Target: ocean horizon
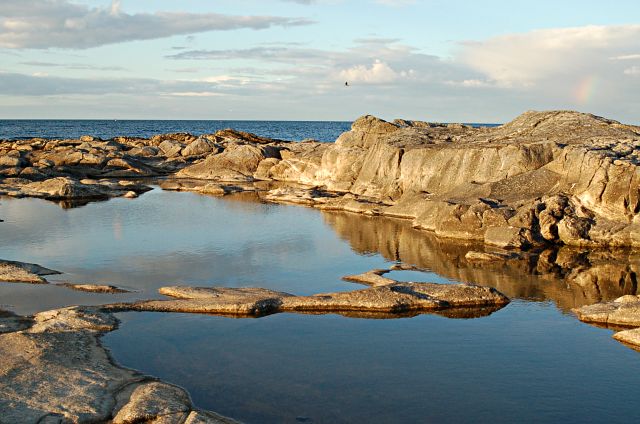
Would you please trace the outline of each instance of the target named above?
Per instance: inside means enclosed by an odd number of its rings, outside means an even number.
[[[214,133],[219,130],[230,128],[256,134],[260,136],[283,140],[298,141],[309,139],[325,142],[333,142],[344,132],[350,129],[352,121],[336,121],[230,120],[128,120],[106,119],[0,119],[0,139],[11,140],[18,140],[34,138],[55,139],[79,138],[85,134],[103,139],[109,139],[120,136],[147,138],[160,134],[184,132],[197,135]],[[500,124],[486,123],[468,123],[473,126],[495,126]]]

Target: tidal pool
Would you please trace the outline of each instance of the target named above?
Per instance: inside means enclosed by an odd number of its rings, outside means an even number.
[[[187,388],[197,405],[249,423],[530,422],[632,422],[640,420],[636,391],[640,384],[640,355],[610,338],[611,331],[581,323],[569,312],[572,307],[637,291],[637,285],[615,276],[637,262],[636,255],[615,256],[603,271],[587,259],[581,262],[585,272],[601,272],[597,292],[566,278],[570,270],[558,259],[549,268],[525,259],[508,263],[472,265],[464,261],[464,253],[477,246],[448,243],[416,230],[403,221],[341,213],[327,213],[305,207],[263,204],[251,193],[220,198],[155,190],[133,200],[117,199],[69,209],[37,199],[0,198],[0,258],[35,263],[65,272],[50,280],[113,284],[134,289],[134,293],[116,295],[83,293],[52,285],[0,284],[0,309],[10,309],[23,314],[74,304],[95,304],[161,297],[156,289],[165,285],[224,286],[255,286],[301,294],[353,290],[361,286],[343,281],[341,277],[402,263],[424,271],[393,271],[385,276],[401,280],[472,283],[493,286],[513,299],[512,303],[488,316],[472,319],[454,319],[429,314],[393,319],[365,319],[334,315],[279,314],[255,319],[234,319],[214,316],[155,313],[120,313],[121,328],[102,337],[118,363]],[[552,252],[546,255],[555,258],[568,253]],[[613,276],[607,284],[603,273]]]

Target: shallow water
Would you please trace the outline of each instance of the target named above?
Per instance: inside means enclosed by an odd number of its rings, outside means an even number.
[[[385,275],[400,280],[447,282],[460,281],[495,286],[515,301],[487,317],[457,320],[430,314],[394,319],[363,319],[334,315],[281,314],[255,319],[235,319],[211,316],[155,313],[121,313],[122,327],[102,338],[118,362],[187,388],[197,405],[251,423],[307,422],[320,423],[353,422],[634,422],[640,418],[635,395],[640,383],[639,354],[610,338],[611,331],[579,323],[569,309],[595,300],[586,288],[568,284],[554,273],[544,274],[527,263],[470,265],[462,259],[471,246],[446,243],[412,228],[408,222],[343,213],[327,213],[303,207],[259,203],[253,194],[220,198],[155,190],[135,199],[116,199],[67,210],[37,199],[0,198],[0,258],[36,263],[65,272],[54,280],[113,284],[139,290],[131,294],[116,295],[81,293],[60,287],[0,283],[0,307],[24,314],[61,306],[158,297],[157,287],[179,284],[197,285],[256,286],[301,294],[358,289],[359,285],[342,281],[340,277],[401,263],[418,267],[421,271],[394,271]],[[610,287],[600,286],[598,295],[605,299],[618,296],[629,287],[614,284]],[[637,259],[619,257],[616,262],[624,264]]]

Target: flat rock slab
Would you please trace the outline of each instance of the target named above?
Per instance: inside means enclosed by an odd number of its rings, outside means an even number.
[[[0,194],[16,197],[33,197],[51,200],[96,199],[106,199],[112,197],[116,197],[123,196],[130,192],[136,195],[151,190],[151,187],[139,184],[106,180],[80,180],[69,177],[56,177],[47,179],[43,181],[33,181],[21,178],[6,179],[0,183]]]
[[[581,307],[574,310],[580,320],[585,322],[603,325],[614,325],[630,327],[640,327],[640,297],[635,295],[625,295],[611,302],[595,304]]]
[[[60,272],[46,268],[36,264],[14,261],[0,260],[0,281],[7,282],[29,283],[36,284],[45,284],[48,282],[41,276],[57,274],[60,274]]]
[[[625,344],[629,345],[636,350],[640,350],[640,327],[635,329],[627,330],[618,332],[613,335],[613,338]]]
[[[374,287],[387,285],[396,283],[398,282],[394,280],[383,276],[383,275],[393,270],[391,269],[376,269],[361,274],[345,276],[342,280],[368,285]]]
[[[9,313],[0,313],[0,334],[4,324],[22,322],[0,335],[0,423],[82,423],[111,422],[120,424],[144,422],[167,423],[236,423],[232,420],[209,412],[195,409],[187,393],[181,388],[149,378],[132,370],[122,368],[113,363],[108,353],[99,342],[100,335],[117,327],[117,320],[113,315],[98,308],[72,307],[35,314],[34,318],[16,316]]]
[[[58,284],[73,290],[85,292],[98,293],[106,293],[113,294],[126,293],[130,293],[133,291],[112,285],[89,284],[89,283],[82,284],[66,282],[65,283]]]
[[[117,310],[130,310],[199,313],[248,316],[259,316],[282,312],[323,313],[381,313],[398,314],[423,311],[437,311],[452,308],[467,308],[496,306],[501,307],[508,303],[509,299],[495,289],[465,284],[449,285],[430,283],[400,283],[391,279],[392,283],[355,291],[300,296],[258,288],[235,288],[217,287],[213,288],[167,287],[160,289],[160,293],[176,298],[172,300],[158,300],[144,301],[128,304],[116,304],[105,307]]]

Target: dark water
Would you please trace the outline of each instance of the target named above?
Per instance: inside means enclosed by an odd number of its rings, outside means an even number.
[[[334,141],[341,133],[350,129],[351,122],[323,121],[234,121],[212,120],[0,120],[0,139],[21,139],[38,137],[51,139],[72,138],[77,138],[83,135],[90,135],[105,139],[121,136],[127,136],[147,138],[157,134],[180,132],[186,132],[196,135],[213,133],[219,130],[229,128],[254,133],[261,136],[286,140],[292,140],[315,139],[321,141]]]
[[[196,135],[213,133],[219,130],[229,128],[253,133],[258,135],[277,139],[298,141],[306,139],[313,139],[326,142],[334,142],[340,134],[350,129],[352,122],[344,121],[269,121],[209,120],[0,120],[0,139],[25,139],[37,137],[51,139],[77,138],[83,135],[90,135],[104,139],[108,139],[118,136],[126,136],[148,138],[157,134],[180,132],[186,132]],[[486,126],[495,126],[499,124],[469,124],[477,127]]]
[[[640,355],[610,338],[612,331],[582,324],[570,312],[571,308],[591,301],[585,287],[571,286],[563,280],[533,272],[527,265],[470,267],[461,260],[469,247],[446,244],[414,229],[407,222],[341,213],[330,213],[302,207],[259,203],[252,194],[218,198],[155,190],[133,200],[117,199],[67,210],[37,199],[0,199],[0,258],[38,263],[65,272],[58,280],[107,283],[136,288],[140,293],[113,295],[84,294],[59,287],[0,283],[0,305],[24,314],[61,306],[157,297],[157,287],[179,284],[197,285],[255,286],[303,294],[360,288],[340,277],[400,263],[421,267],[425,271],[394,271],[387,276],[402,280],[450,282],[463,281],[495,286],[513,299],[510,305],[484,318],[456,319],[427,314],[409,318],[387,319],[360,319],[334,315],[281,314],[255,319],[236,319],[199,315],[148,313],[121,313],[122,327],[102,338],[120,363],[187,388],[197,405],[250,423],[531,422],[601,422],[624,423],[640,421],[637,392],[640,382]],[[615,286],[609,296],[620,295]]]

